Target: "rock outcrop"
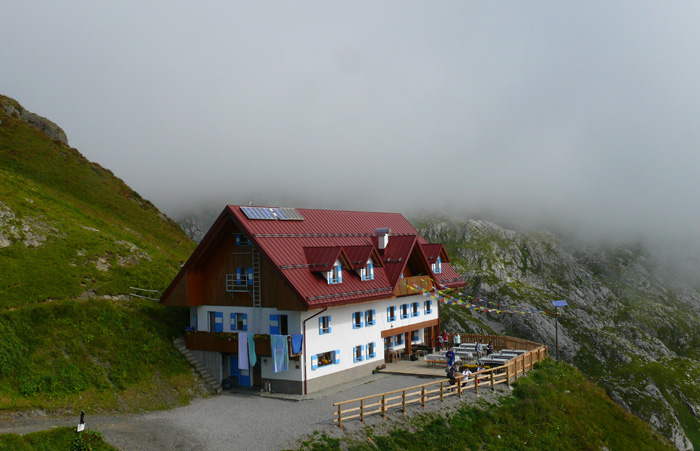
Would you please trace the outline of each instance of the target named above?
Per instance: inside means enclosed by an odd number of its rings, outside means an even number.
[[[66,133],[55,123],[45,118],[26,110],[16,102],[8,98],[0,96],[0,107],[10,116],[17,117],[33,127],[43,132],[50,138],[58,141],[67,146],[68,144],[68,139]]]
[[[558,344],[560,357],[574,364],[604,387],[615,401],[644,420],[681,450],[694,450],[687,432],[700,429],[697,406],[700,402],[700,390],[696,385],[700,375],[700,292],[664,263],[673,260],[653,253],[643,245],[587,245],[565,240],[547,232],[515,232],[486,221],[446,221],[436,223],[427,222],[420,232],[432,242],[443,242],[448,248],[452,262],[468,283],[463,295],[485,299],[503,305],[515,305],[520,314],[485,313],[454,306],[442,309],[446,325],[454,330],[507,332],[547,344],[555,355],[555,323],[552,316],[531,312],[552,311],[551,300],[566,299],[569,306],[559,310]]]

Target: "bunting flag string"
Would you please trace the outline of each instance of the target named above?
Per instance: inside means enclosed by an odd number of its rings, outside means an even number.
[[[539,314],[553,316],[556,314],[547,310],[523,309],[519,309],[514,305],[508,305],[482,298],[478,298],[447,287],[435,282],[439,289],[435,293],[428,291],[417,285],[407,285],[408,288],[442,304],[461,306],[471,310],[486,313],[495,313],[500,314],[504,313],[511,314],[520,314],[524,315],[531,314]]]

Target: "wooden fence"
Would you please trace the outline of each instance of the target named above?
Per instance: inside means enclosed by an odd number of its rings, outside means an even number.
[[[480,371],[466,377],[460,376],[455,384],[451,385],[449,379],[443,379],[429,383],[332,404],[338,409],[334,413],[334,422],[338,422],[338,427],[342,428],[343,421],[359,418],[362,423],[367,415],[380,414],[384,419],[389,409],[398,408],[406,415],[406,405],[419,404],[424,408],[427,402],[438,400],[442,402],[449,396],[457,396],[461,398],[463,394],[473,391],[478,396],[480,387],[490,387],[493,391],[496,384],[505,384],[510,386],[511,378],[518,378],[534,368],[534,364],[548,357],[547,347],[533,342],[529,342],[538,346],[500,366]]]

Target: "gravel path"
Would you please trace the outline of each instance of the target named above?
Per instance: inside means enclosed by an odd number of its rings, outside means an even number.
[[[400,412],[392,412],[385,421],[378,415],[367,417],[365,425],[356,420],[349,420],[342,431],[333,424],[333,403],[406,387],[427,383],[430,379],[407,376],[377,374],[355,383],[324,392],[307,396],[279,395],[247,391],[223,394],[204,399],[196,399],[190,405],[170,410],[130,415],[86,416],[86,427],[102,432],[107,442],[123,451],[160,450],[268,450],[299,449],[301,439],[317,431],[337,438],[360,430],[366,425],[390,425],[405,418]],[[58,419],[26,417],[0,422],[0,433],[26,433],[58,426],[75,426],[78,418]],[[489,389],[482,389],[480,399],[473,393],[465,394],[460,401],[456,396],[447,399],[445,403],[436,400],[427,404],[425,411],[418,406],[412,406],[409,413],[442,410],[481,399],[491,403],[509,392],[508,388],[501,385],[493,392]]]

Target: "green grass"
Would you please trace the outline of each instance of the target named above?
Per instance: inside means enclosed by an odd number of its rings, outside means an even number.
[[[189,314],[181,309],[166,308],[152,301],[143,300],[126,303],[120,301],[98,300],[81,301],[67,300],[34,305],[30,307],[0,313],[0,330],[4,338],[0,343],[0,410],[12,410],[37,408],[50,411],[69,409],[73,411],[138,410],[170,407],[186,403],[193,388],[188,365],[172,344],[172,340],[187,323]],[[133,394],[147,388],[156,389],[161,393],[153,393],[146,406],[139,405],[145,396]]]
[[[112,451],[117,449],[104,442],[101,432],[90,430],[86,430],[80,433],[76,432],[74,428],[66,427],[61,427],[49,430],[32,433],[26,435],[12,434],[6,434],[0,435],[0,451],[53,451],[57,450],[76,451],[90,450],[93,451]]]
[[[550,359],[535,366],[536,370],[514,384],[513,397],[502,398],[502,404],[482,407],[464,406],[446,415],[426,414],[411,419],[413,430],[393,429],[387,434],[379,435],[367,427],[358,437],[340,439],[318,434],[303,443],[300,449],[317,451],[345,449],[356,451],[376,449],[418,451],[469,449],[480,450],[600,450],[603,446],[611,450],[674,450],[672,446],[636,417],[625,412],[608,398],[604,391],[586,379],[574,368],[564,363],[557,364]]]

